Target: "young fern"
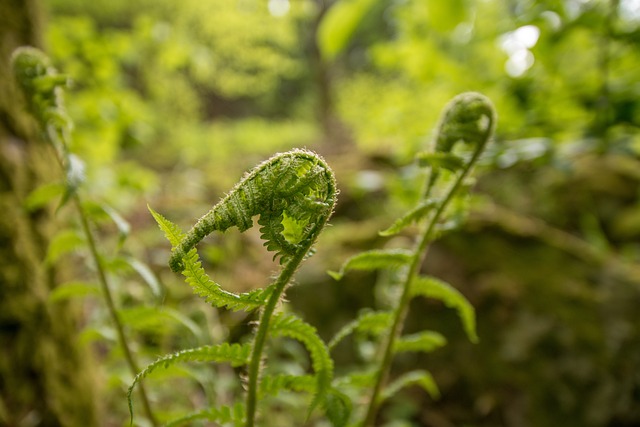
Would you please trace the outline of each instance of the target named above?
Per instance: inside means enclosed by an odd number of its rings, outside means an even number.
[[[416,207],[400,218],[380,235],[387,236],[397,234],[413,223],[426,221],[411,251],[399,249],[373,250],[358,254],[346,261],[337,273],[329,272],[338,281],[346,272],[353,270],[400,269],[402,277],[401,284],[401,294],[391,313],[381,312],[366,313],[344,327],[330,343],[331,347],[350,333],[357,330],[378,334],[384,329],[383,340],[380,350],[381,357],[372,376],[366,374],[346,379],[342,384],[359,382],[360,386],[371,390],[361,426],[369,427],[374,425],[381,403],[407,385],[419,385],[434,397],[438,397],[439,391],[431,375],[427,371],[418,370],[407,373],[385,388],[392,360],[396,353],[406,351],[430,352],[446,344],[446,339],[437,332],[425,331],[408,336],[401,336],[410,301],[415,297],[422,296],[441,300],[446,306],[456,309],[469,339],[473,342],[478,340],[475,328],[475,313],[470,303],[452,286],[440,280],[420,275],[420,269],[424,262],[429,244],[446,228],[447,210],[452,202],[462,191],[465,181],[493,134],[496,119],[494,109],[489,99],[480,94],[471,92],[459,95],[453,99],[445,109],[438,128],[433,151],[421,153],[416,156],[419,166],[430,168],[423,195]],[[433,196],[443,170],[449,171],[454,177],[453,184],[445,189],[440,199]],[[460,141],[472,148],[471,156],[466,158],[457,154],[453,150]]]
[[[340,394],[331,388],[333,365],[327,346],[319,337],[313,327],[290,313],[274,315],[276,307],[299,265],[310,254],[313,245],[333,212],[337,194],[335,179],[332,171],[322,158],[309,151],[297,149],[289,152],[276,155],[253,169],[217,204],[195,224],[188,233],[182,233],[177,226],[155,212],[150,211],[173,246],[169,264],[172,270],[183,274],[196,293],[215,306],[248,311],[260,308],[261,312],[247,359],[239,361],[216,352],[216,357],[201,357],[208,352],[196,349],[191,353],[180,352],[161,359],[139,374],[140,379],[153,369],[186,360],[242,362],[248,366],[246,403],[234,408],[218,408],[194,414],[196,418],[231,420],[231,413],[240,414],[246,427],[255,425],[258,397],[271,390],[276,392],[284,387],[295,390],[309,390],[309,376],[295,377],[267,377],[264,385],[260,384],[260,373],[265,343],[268,336],[284,336],[300,341],[310,353],[314,372],[313,399],[310,410],[320,404],[324,406],[328,416],[343,419],[338,413],[348,405],[336,405],[335,401],[340,399]],[[235,294],[224,289],[208,277],[202,268],[195,246],[206,236],[216,231],[223,232],[235,225],[242,232],[253,226],[253,216],[259,216],[258,222],[266,250],[274,252],[274,258],[279,258],[282,270],[272,284],[265,288],[242,294]],[[236,423],[241,422],[239,415],[232,419]],[[189,416],[183,419],[196,419]]]
[[[105,270],[98,249],[95,237],[89,223],[89,214],[86,212],[78,190],[83,180],[84,167],[81,161],[69,151],[72,122],[65,109],[62,89],[68,85],[68,78],[60,74],[51,65],[49,58],[40,50],[30,47],[21,47],[14,51],[11,60],[14,77],[26,100],[28,109],[42,130],[46,141],[51,144],[56,152],[56,160],[65,174],[64,192],[61,206],[70,201],[76,208],[90,253],[96,268],[98,278],[110,318],[115,327],[118,341],[131,374],[135,376],[139,369],[129,346],[120,317],[115,304]],[[141,384],[139,391],[145,413],[152,425],[157,425],[144,388]]]

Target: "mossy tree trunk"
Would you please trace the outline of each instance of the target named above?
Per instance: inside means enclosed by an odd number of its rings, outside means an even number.
[[[43,262],[53,226],[51,211],[46,209],[30,212],[24,208],[25,197],[38,185],[52,178],[51,164],[53,152],[36,138],[10,73],[9,56],[15,48],[22,45],[40,46],[42,27],[40,0],[2,0],[0,6],[0,425],[15,426],[97,426],[97,419],[93,381],[86,353],[77,343],[77,311],[68,303],[50,303],[47,298],[55,284],[55,272]]]

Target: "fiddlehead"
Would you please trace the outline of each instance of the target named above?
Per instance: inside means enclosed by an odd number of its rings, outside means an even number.
[[[275,252],[274,257],[280,257],[280,262],[284,263],[306,247],[309,239],[314,240],[322,227],[332,213],[336,198],[336,190],[335,179],[331,170],[321,158],[313,153],[303,150],[295,150],[277,155],[257,166],[234,187],[231,192],[198,221],[174,249],[169,263],[172,270],[178,273],[184,269],[183,259],[194,246],[205,237],[215,231],[224,231],[236,225],[241,232],[253,227],[253,216],[259,215],[258,221],[266,249]],[[286,238],[283,222],[286,217],[300,228],[299,239]]]

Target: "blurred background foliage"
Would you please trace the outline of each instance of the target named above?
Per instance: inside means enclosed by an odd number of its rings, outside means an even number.
[[[320,152],[335,169],[341,193],[332,228],[321,237],[317,253],[298,274],[298,285],[289,289],[290,306],[328,338],[361,309],[385,298],[384,278],[362,273],[335,283],[325,273],[359,250],[395,244],[376,235],[418,197],[409,187],[421,175],[409,159],[426,146],[442,106],[455,94],[468,90],[482,91],[494,101],[499,115],[496,141],[480,168],[467,225],[446,235],[433,249],[425,269],[459,287],[477,309],[480,344],[469,344],[452,312],[436,303],[417,302],[407,328],[443,330],[451,343],[436,353],[399,359],[397,368],[419,365],[432,371],[443,394],[437,402],[418,389],[410,389],[386,405],[381,426],[640,426],[640,149],[640,3],[636,0],[210,0],[50,0],[42,3],[47,15],[44,43],[56,66],[74,80],[66,102],[76,125],[73,150],[86,162],[87,183],[84,190],[95,203],[102,241],[124,318],[141,362],[150,362],[160,354],[199,344],[241,339],[249,331],[242,316],[206,307],[166,266],[168,247],[146,211],[146,203],[186,228],[232,187],[245,170],[277,151],[303,146]],[[71,298],[84,308],[82,343],[94,349],[104,425],[125,425],[127,419],[124,392],[131,379],[114,344],[113,331],[92,289],[92,273],[73,260],[84,258],[70,220],[48,252],[71,282],[53,291],[50,303]],[[231,371],[194,365],[149,379],[153,405],[162,419],[227,399],[236,384]],[[222,283],[237,291],[264,286],[275,266],[262,248],[257,231],[212,236],[200,247],[208,270]],[[357,339],[336,349],[337,370],[355,364],[372,350]],[[296,345],[284,341],[273,363],[306,358]],[[294,425],[284,409],[273,414],[274,425]],[[282,408],[290,408],[289,395],[280,398]],[[64,209],[55,220],[65,222]]]

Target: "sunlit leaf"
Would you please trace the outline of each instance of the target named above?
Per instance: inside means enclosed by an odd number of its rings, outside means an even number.
[[[339,280],[343,277],[345,273],[351,270],[363,270],[368,271],[380,269],[397,268],[407,264],[412,260],[412,252],[404,249],[389,249],[387,250],[373,250],[360,253],[350,258],[343,264],[338,272],[328,272],[335,280]]]

